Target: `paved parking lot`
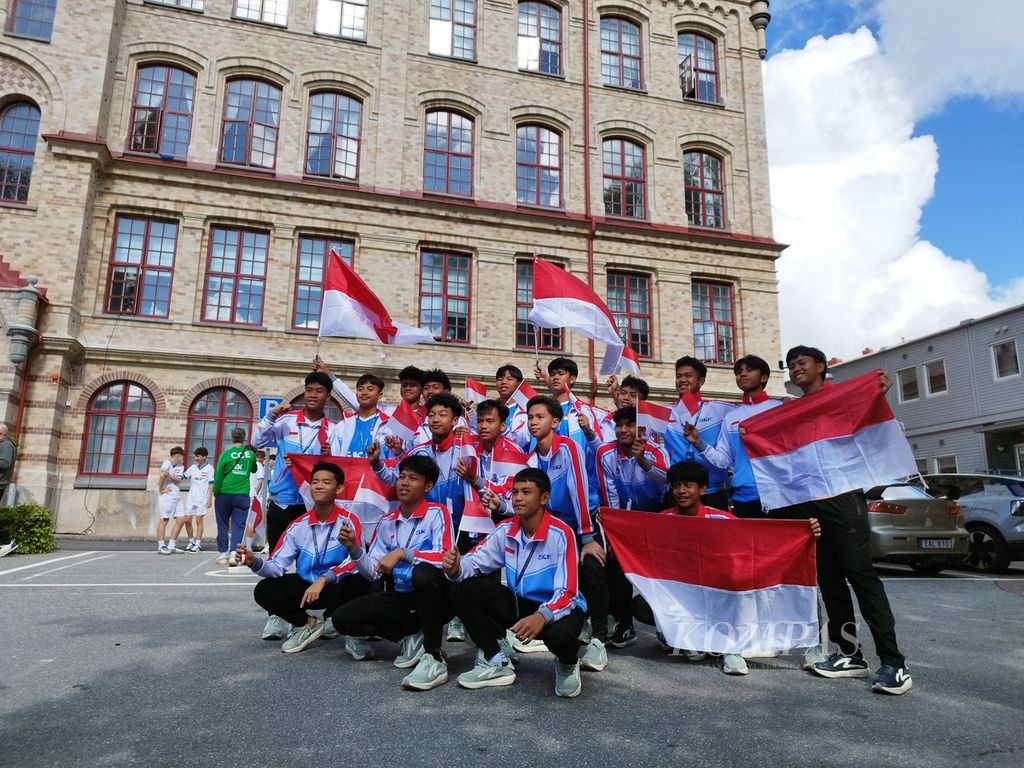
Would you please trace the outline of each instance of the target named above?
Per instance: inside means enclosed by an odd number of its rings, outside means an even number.
[[[486,766],[549,764],[589,765],[948,766],[1010,766],[1024,762],[1024,570],[996,580],[958,572],[922,579],[901,568],[883,569],[916,688],[903,698],[872,695],[865,680],[828,681],[800,671],[798,655],[752,663],[748,678],[726,678],[713,662],[694,664],[660,654],[648,632],[634,648],[614,653],[605,673],[585,673],[583,694],[574,701],[554,697],[550,656],[538,654],[522,659],[513,688],[465,692],[452,681],[441,689],[416,695],[399,689],[402,673],[391,666],[396,647],[380,642],[377,661],[356,663],[343,654],[340,641],[321,641],[302,654],[288,655],[258,637],[264,618],[250,598],[254,576],[216,566],[211,554],[162,557],[136,546],[77,543],[45,556],[11,556],[0,560],[0,611],[4,651],[0,665],[0,741],[3,766],[280,765],[312,763]],[[447,644],[452,677],[472,665],[472,649],[463,644]]]

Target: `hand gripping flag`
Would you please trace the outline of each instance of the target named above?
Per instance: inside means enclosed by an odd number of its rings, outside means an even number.
[[[324,285],[321,315],[318,336],[326,336],[368,339],[386,344],[412,344],[435,341],[433,335],[428,329],[393,322],[390,315],[380,300],[352,268],[348,266],[336,251],[331,250]]]
[[[542,328],[569,328],[588,338],[605,343],[607,347],[600,371],[600,375],[610,375],[618,370],[624,346],[613,316],[607,306],[593,290],[583,282],[566,271],[540,258],[534,258],[533,306],[529,314],[529,320],[536,326]]]
[[[657,626],[671,647],[718,653],[771,652],[815,645],[818,641],[815,542],[807,521],[711,519],[601,508],[601,524],[625,574],[652,608]]]
[[[762,503],[770,510],[890,482],[917,473],[915,460],[900,425],[895,419],[879,383],[879,371],[874,371],[783,404],[739,422],[741,439],[749,457]]]

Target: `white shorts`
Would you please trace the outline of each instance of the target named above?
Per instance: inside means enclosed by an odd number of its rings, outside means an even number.
[[[159,510],[161,519],[166,519],[183,516],[185,512],[180,496],[175,496],[171,494],[159,494]]]
[[[185,514],[187,516],[204,516],[207,512],[207,508],[205,504],[196,505],[192,504],[186,505]]]

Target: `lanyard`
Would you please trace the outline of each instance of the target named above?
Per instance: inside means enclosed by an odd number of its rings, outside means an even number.
[[[513,587],[514,594],[519,589],[521,582],[526,570],[530,563],[536,551],[538,545],[538,541],[532,541],[530,550],[526,559],[522,567],[517,573],[515,585]],[[518,553],[517,555],[517,562],[518,560]]]
[[[412,523],[411,528],[404,545],[403,549],[408,549],[410,545],[412,539],[415,533],[417,525],[414,521],[414,518],[411,514],[409,518],[402,518],[400,514],[400,518]]]
[[[314,546],[315,553],[314,564],[314,572],[317,572],[322,566],[331,538],[331,534],[329,530],[325,532],[324,548],[321,552],[317,534],[317,523],[315,522],[310,525]]]
[[[452,471],[455,463],[456,449],[454,443],[449,450],[450,454],[448,458],[448,463],[447,472],[443,473],[439,481],[446,482],[451,479]],[[440,469],[440,463],[438,460],[438,456],[437,445],[431,440],[430,448],[433,455],[432,457]]]
[[[310,448],[320,435],[321,428],[319,424],[315,427],[316,431],[307,443],[303,444],[302,441],[301,434],[299,439],[300,445],[300,453],[306,454],[308,449]],[[305,421],[297,421],[296,424],[297,428],[305,426],[313,427],[313,425]]]

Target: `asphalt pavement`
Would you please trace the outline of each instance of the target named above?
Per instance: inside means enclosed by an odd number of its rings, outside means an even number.
[[[380,641],[375,661],[355,662],[344,654],[341,640],[320,641],[303,653],[287,655],[259,636],[265,617],[250,598],[254,575],[217,566],[213,554],[161,556],[133,545],[64,540],[60,551],[43,556],[10,556],[0,560],[0,612],[4,652],[0,665],[0,766],[279,766],[329,764],[484,766],[574,765],[703,766],[1016,766],[1024,763],[1024,570],[995,579],[956,571],[922,579],[899,567],[882,569],[916,687],[901,698],[871,694],[867,680],[825,680],[800,671],[800,654],[750,663],[749,677],[726,677],[715,662],[691,663],[660,653],[649,631],[634,648],[611,652],[611,665],[602,673],[584,673],[584,692],[574,701],[555,698],[551,657],[542,653],[521,658],[514,687],[473,691],[458,689],[453,677],[471,666],[473,649],[465,644],[446,644],[452,681],[426,694],[400,690],[402,672],[391,665],[397,646]],[[869,636],[864,638],[870,659],[876,664]]]

